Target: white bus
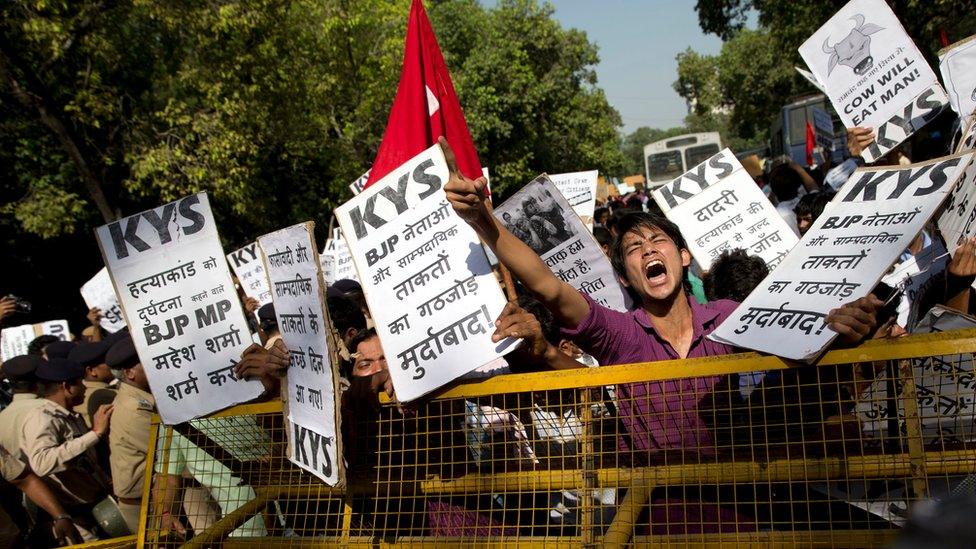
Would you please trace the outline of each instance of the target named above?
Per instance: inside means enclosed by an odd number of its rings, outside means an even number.
[[[718,153],[722,148],[721,138],[718,132],[709,132],[680,135],[648,144],[644,148],[645,167],[648,189],[653,188],[669,182],[710,157]]]

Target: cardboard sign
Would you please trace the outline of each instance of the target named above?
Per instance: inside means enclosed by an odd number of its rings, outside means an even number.
[[[830,310],[864,296],[872,291],[881,277],[912,241],[948,194],[971,161],[972,154],[968,153],[903,167],[861,169],[856,172],[785,259],[709,337],[715,341],[774,354],[796,360],[815,359],[837,335],[826,326],[826,317]]]
[[[902,295],[897,311],[897,322],[901,327],[909,328],[914,325],[919,313],[917,309],[917,302],[919,293],[933,276],[944,271],[948,263],[949,258],[945,248],[938,240],[933,239],[931,244],[909,259],[895,266],[892,272],[882,277],[882,282],[901,291]]]
[[[918,401],[918,412],[925,445],[971,442],[976,430],[976,399],[973,394],[976,389],[973,367],[974,356],[970,353],[958,355],[936,356],[913,360],[912,366]],[[887,376],[875,380],[861,396],[856,411],[867,437],[865,442],[879,447],[883,439],[888,437],[889,414],[888,403],[890,399]],[[976,320],[972,317],[941,306],[937,306],[925,316],[914,333],[937,332],[976,328]],[[903,429],[906,422],[901,379],[894,380],[898,424]]]
[[[354,196],[360,194],[363,190],[369,178],[370,170],[368,170],[348,186],[350,190]]]
[[[944,210],[938,220],[938,227],[945,240],[948,252],[952,255],[965,239],[976,236],[976,162],[967,168],[964,176],[957,182],[945,204]]]
[[[874,162],[938,115],[948,102],[948,98],[932,70],[895,15],[884,0],[851,0],[800,46],[799,52],[818,81],[822,83],[835,109],[848,128],[858,126],[876,129],[876,141],[861,153],[865,161]]]
[[[355,266],[347,245],[340,228],[335,228],[331,237],[327,240],[324,248],[320,255],[320,264],[326,283],[331,285],[339,280],[347,279],[359,281]]]
[[[972,36],[964,40],[951,45],[939,52],[940,70],[948,97],[951,106],[961,118],[972,120],[974,112],[976,112],[976,36]]]
[[[330,322],[325,305],[325,292],[314,242],[314,223],[308,222],[277,231],[259,238],[258,242],[271,285],[276,318],[281,336],[291,355],[291,364],[286,377],[286,393],[289,446],[289,459],[301,468],[315,475],[331,486],[342,483],[341,437],[338,419],[338,373],[328,339]]]
[[[262,306],[272,301],[268,278],[263,264],[258,254],[258,247],[255,241],[227,255],[227,260],[238,279],[245,295],[257,300]]]
[[[724,251],[740,248],[763,259],[772,270],[798,241],[797,236],[778,213],[730,149],[725,149],[684,174],[654,190],[652,196],[668,218],[678,226],[693,256],[704,271],[710,269],[713,261]]]
[[[603,306],[619,311],[628,311],[632,304],[629,296],[619,281],[610,262],[592,235],[551,180],[543,174],[528,184],[495,210],[494,215],[518,238],[530,246],[559,278],[581,292],[586,293]]]
[[[70,337],[70,330],[66,320],[55,320],[34,324],[22,325],[3,329],[0,333],[0,362],[6,361],[14,357],[27,354],[29,345],[32,340],[42,335],[53,335],[64,341],[68,341]]]
[[[206,193],[199,193],[97,228],[96,233],[99,245],[163,420],[168,425],[184,422],[260,396],[264,388],[259,380],[245,381],[233,376],[234,366],[249,343],[251,335],[226,262]]]
[[[114,333],[126,326],[122,311],[108,272],[107,268],[103,267],[95,276],[81,287],[80,292],[88,308],[98,308],[101,312],[100,327],[110,333]]]
[[[813,116],[816,144],[823,149],[825,155],[830,153],[833,149],[834,142],[833,127],[833,121],[831,116],[827,111],[815,107],[811,109]]]
[[[588,231],[592,232],[594,211],[595,207],[598,170],[549,175],[548,177],[580,218],[586,227]]]
[[[443,189],[450,176],[441,149],[435,145],[412,159],[335,211],[352,255],[390,367],[390,372],[397,398],[402,401],[413,400],[501,356],[513,348],[511,340],[491,343],[494,322],[505,305],[505,299],[475,232],[451,209]]]

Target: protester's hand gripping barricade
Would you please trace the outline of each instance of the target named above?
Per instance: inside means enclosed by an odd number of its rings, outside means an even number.
[[[201,421],[170,428],[155,424],[149,453],[156,478],[146,478],[144,503],[161,497],[161,471],[180,475],[183,522],[196,533],[189,541],[160,530],[160,508],[144,505],[140,530],[132,544],[149,547],[190,546],[350,546],[382,543],[466,545],[611,546],[689,543],[881,546],[896,538],[916,502],[963,490],[975,476],[973,354],[976,350],[976,329],[867,343],[855,349],[831,351],[814,366],[797,366],[751,353],[723,357],[503,376],[455,387],[404,416],[394,405],[343,407],[348,466],[346,487],[334,490],[290,463],[279,403],[238,406]]]

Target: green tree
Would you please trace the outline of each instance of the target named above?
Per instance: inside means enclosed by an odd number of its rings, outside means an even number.
[[[689,49],[678,55],[678,79],[674,85],[675,90],[694,107],[685,125],[700,131],[719,131],[727,144],[735,150],[761,146],[768,137],[768,128],[780,108],[790,97],[803,91],[804,84],[791,65],[771,44],[768,32],[764,29],[755,30],[741,29],[725,42],[719,54],[715,56],[701,55]]]

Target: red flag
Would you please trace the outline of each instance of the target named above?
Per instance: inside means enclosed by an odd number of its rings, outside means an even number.
[[[421,0],[413,0],[409,18],[401,77],[382,142],[370,172],[367,187],[418,154],[434,145],[440,136],[446,136],[455,154],[460,172],[468,178],[475,179],[482,176],[479,160],[446,66]]]
[[[808,166],[812,166],[815,164],[813,155],[816,144],[816,139],[814,129],[810,122],[806,122],[806,161]]]

